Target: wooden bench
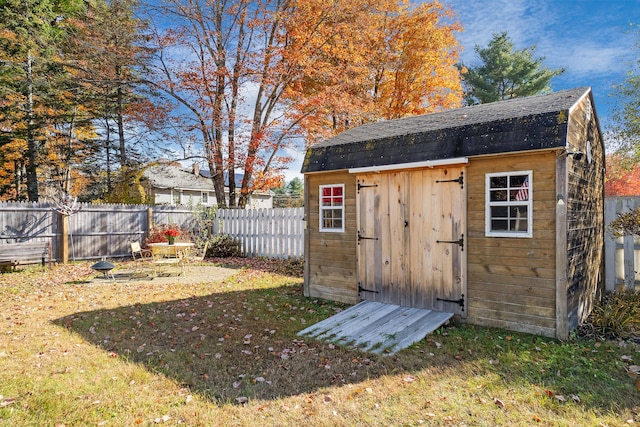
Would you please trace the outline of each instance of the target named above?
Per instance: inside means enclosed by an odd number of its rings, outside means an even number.
[[[19,265],[35,264],[40,263],[43,267],[47,264],[51,267],[51,246],[50,242],[43,241],[25,242],[0,244],[0,271],[9,271],[14,270]]]

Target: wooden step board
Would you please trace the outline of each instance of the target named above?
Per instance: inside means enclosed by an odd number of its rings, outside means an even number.
[[[421,340],[427,335],[435,330],[451,318],[453,313],[406,307],[369,301],[364,301],[333,316],[315,324],[299,332],[298,335],[352,347],[378,354],[391,355]]]

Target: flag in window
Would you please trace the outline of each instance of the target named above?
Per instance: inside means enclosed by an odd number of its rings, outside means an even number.
[[[515,200],[520,201],[527,201],[528,199],[528,177],[527,177],[520,188],[516,195]]]

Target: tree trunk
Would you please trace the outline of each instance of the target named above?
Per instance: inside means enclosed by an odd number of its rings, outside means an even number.
[[[126,153],[125,140],[124,130],[123,115],[123,93],[121,84],[118,84],[117,88],[116,109],[118,132],[119,142],[120,162],[121,166],[125,166],[129,163],[127,157]],[[120,81],[121,78],[121,71],[119,66],[116,66],[116,75]]]
[[[39,200],[38,176],[37,172],[39,144],[35,136],[35,128],[34,109],[33,92],[34,88],[33,77],[33,59],[30,50],[27,55],[26,74],[26,79],[27,101],[26,107],[27,117],[27,144],[28,160],[26,168],[27,193],[29,201],[36,202]]]

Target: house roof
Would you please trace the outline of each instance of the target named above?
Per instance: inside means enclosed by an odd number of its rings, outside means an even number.
[[[590,93],[588,86],[552,93],[460,108],[431,114],[365,124],[349,130],[309,148],[302,167],[302,173],[388,165],[480,155],[533,150],[549,148],[565,147],[569,110],[584,96]]]
[[[199,174],[195,174],[190,170],[184,169],[178,166],[170,165],[154,165],[145,170],[144,176],[149,182],[152,187],[157,188],[168,188],[185,190],[208,191],[214,192],[214,188],[211,178],[206,178]]]
[[[143,174],[144,178],[147,179],[151,187],[155,188],[183,190],[216,192],[213,184],[209,170],[200,170],[198,174],[194,174],[192,169],[185,169],[179,166],[164,164],[149,167]],[[240,189],[244,175],[236,172],[235,177],[236,189]],[[255,191],[254,195],[273,195],[272,190],[266,191]],[[228,191],[228,173],[224,172],[224,179],[225,191]]]

